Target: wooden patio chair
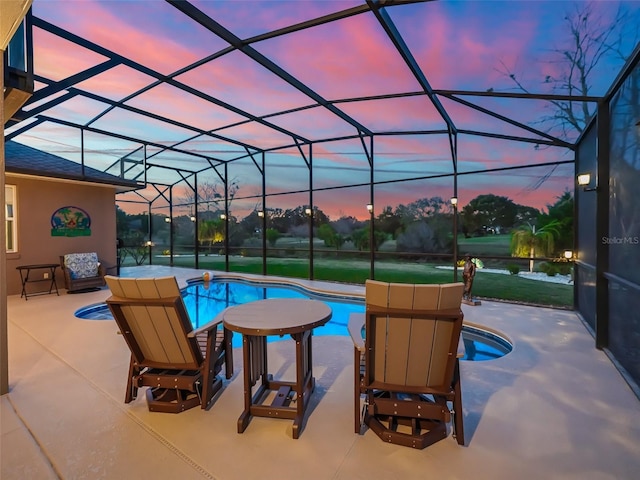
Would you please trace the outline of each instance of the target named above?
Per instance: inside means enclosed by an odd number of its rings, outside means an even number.
[[[464,438],[459,360],[465,348],[459,346],[463,317],[460,307],[464,288],[464,283],[428,285],[389,283],[367,280],[366,285],[366,314],[350,314],[349,331],[354,343],[354,405],[355,433],[361,433],[363,422],[386,442],[422,449],[448,436],[447,425],[453,420],[452,430],[458,444],[464,445]],[[361,394],[365,397],[363,410],[361,414]]]
[[[105,280],[113,295],[106,301],[131,352],[131,357],[125,399],[125,403],[129,403],[136,398],[139,387],[148,387],[146,394],[149,411],[178,413],[198,405],[206,409],[222,386],[222,379],[218,376],[224,362],[226,378],[231,378],[233,371],[233,363],[231,342],[233,333],[223,328],[221,315],[207,324],[194,330],[184,303],[175,277],[135,279],[106,276]]]

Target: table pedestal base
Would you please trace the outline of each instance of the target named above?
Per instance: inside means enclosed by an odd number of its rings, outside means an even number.
[[[253,416],[288,419],[293,420],[293,438],[298,439],[304,424],[306,408],[315,386],[315,381],[312,374],[312,331],[308,330],[301,333],[291,335],[296,343],[296,382],[277,381],[268,373],[267,356],[267,344],[265,336],[243,335],[244,389],[244,402],[245,408],[238,420],[237,425],[238,433],[243,433]],[[260,383],[254,394],[253,388],[259,381]],[[264,403],[271,396],[271,403],[266,405]]]

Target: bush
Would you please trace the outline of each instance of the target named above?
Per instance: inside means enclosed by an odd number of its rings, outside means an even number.
[[[511,275],[516,275],[520,272],[520,268],[518,265],[514,264],[510,264],[506,265],[506,267],[507,271],[508,270]]]
[[[550,262],[546,262],[541,264],[539,268],[541,272],[545,273],[549,276],[553,276],[557,275],[558,271],[558,269],[555,263]]]

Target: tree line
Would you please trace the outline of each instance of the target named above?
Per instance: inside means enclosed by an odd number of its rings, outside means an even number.
[[[153,243],[168,245],[173,227],[174,245],[194,246],[196,232],[199,246],[205,250],[225,246],[226,231],[228,227],[228,247],[259,246],[263,233],[263,213],[266,218],[265,238],[271,247],[275,247],[279,239],[285,237],[308,238],[310,234],[323,241],[326,247],[341,250],[347,248],[362,251],[370,251],[371,221],[345,215],[333,221],[319,207],[314,207],[311,216],[307,211],[308,207],[300,206],[290,209],[272,208],[262,212],[256,209],[241,219],[231,215],[226,219],[221,218],[224,212],[217,204],[205,203],[207,210],[198,213],[198,229],[188,214],[174,217],[169,224],[165,221],[166,215],[152,213]],[[544,212],[532,207],[520,205],[507,197],[490,194],[478,195],[460,210],[458,220],[458,235],[469,237],[499,234],[510,234],[512,239],[512,254],[524,257],[539,255],[548,256],[564,249],[573,248],[573,195],[566,191]],[[453,246],[453,226],[454,206],[440,197],[430,197],[394,207],[386,206],[373,219],[373,249],[378,250],[385,241],[395,241],[395,251],[410,253],[451,253]],[[143,245],[149,239],[148,214],[129,215],[117,207],[117,223],[118,235],[127,246]]]

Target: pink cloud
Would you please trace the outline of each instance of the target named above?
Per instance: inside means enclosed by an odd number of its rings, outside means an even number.
[[[188,19],[174,7],[164,2],[155,2],[152,9],[144,2],[126,2],[127,15],[122,15],[123,4],[119,2],[102,2],[95,0],[85,0],[81,2],[54,1],[50,2],[35,2],[34,14],[45,18],[49,21],[75,34],[85,38],[99,45],[165,74],[171,73],[211,51],[204,46],[217,44],[219,49],[224,47],[224,42]],[[172,36],[166,35],[166,28],[170,28],[177,34]]]
[[[334,99],[418,89],[418,85],[403,62],[399,59],[393,46],[380,29],[372,15],[359,15],[335,22],[330,26],[324,25],[262,42],[256,48],[275,61],[327,99]]]
[[[263,115],[269,113],[308,105],[312,103],[310,99],[240,52],[233,52],[177,77],[178,81],[191,85],[214,97],[231,104],[253,115]]]
[[[66,40],[37,28],[33,30],[34,44],[34,70],[36,74],[58,81],[85,70],[94,66],[107,60],[107,58],[95,53],[86,50]]]

